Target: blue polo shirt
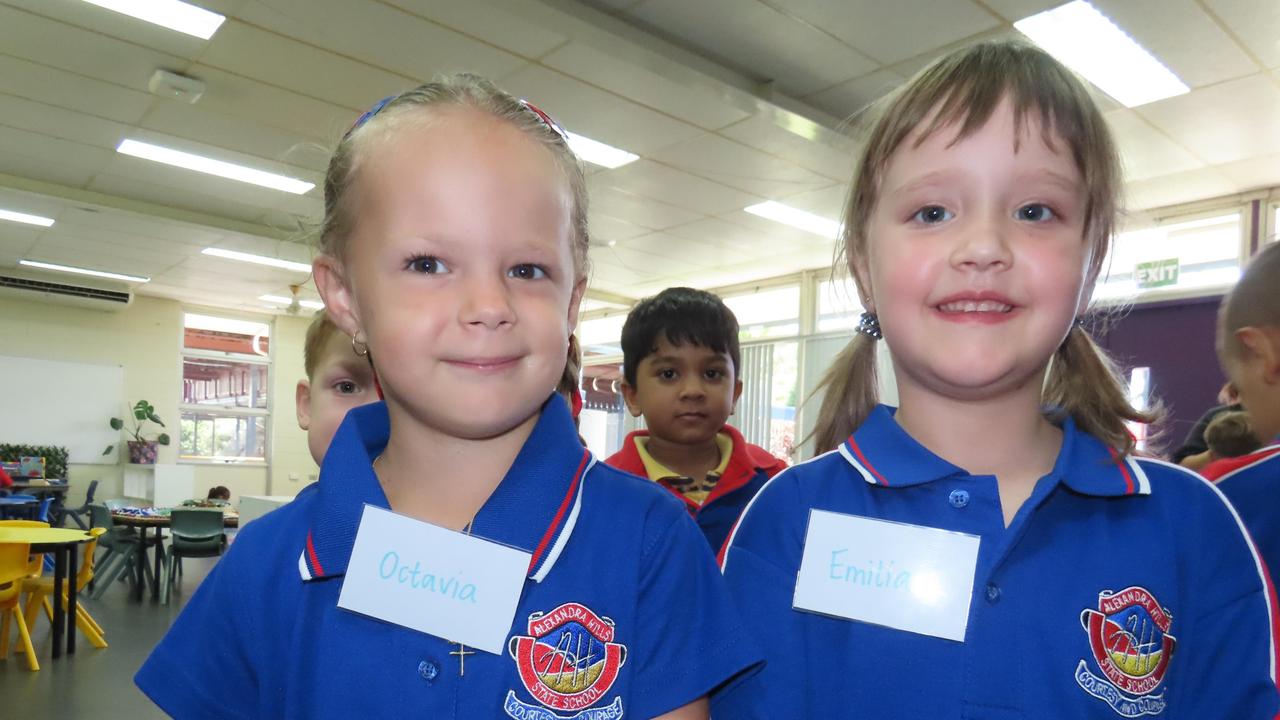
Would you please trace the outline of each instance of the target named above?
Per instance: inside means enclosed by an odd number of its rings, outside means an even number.
[[[897,424],[890,409],[880,405],[842,447],[778,474],[755,498],[730,538],[723,570],[743,617],[749,617],[767,656],[765,670],[713,698],[713,718],[1015,719],[1160,717],[1190,720],[1274,718],[1280,701],[1276,688],[1272,622],[1258,559],[1232,508],[1206,480],[1168,463],[1130,457],[1118,462],[1110,449],[1066,420],[1058,460],[1006,529],[994,476],[974,476],[927,451]],[[792,601],[809,514],[812,508],[961,532],[981,537],[965,641],[960,642],[794,610]],[[1096,653],[1091,638],[1094,621],[1104,642]]]
[[[579,443],[566,403],[553,395],[513,466],[473,521],[473,535],[530,551],[533,557],[504,654],[455,655],[456,643],[337,608],[337,602],[364,503],[388,507],[371,463],[385,446],[391,429],[383,402],[350,410],[326,455],[319,482],[305,489],[293,502],[246,526],[137,674],[136,684],[163,709],[177,718],[311,718],[392,717],[614,720],[653,717],[690,703],[758,664],[759,655],[745,638],[709,550],[679,501],[660,487],[595,462]]]
[[[1268,572],[1268,579],[1273,585],[1280,577],[1280,444],[1274,444],[1249,455],[1253,460],[1216,479],[1215,484],[1237,509],[1256,546],[1264,559]]]

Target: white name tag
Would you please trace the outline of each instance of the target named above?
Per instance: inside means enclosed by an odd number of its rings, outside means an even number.
[[[504,653],[531,557],[529,553],[409,518],[378,507],[365,505],[337,606],[495,654]]]
[[[793,602],[794,608],[963,642],[965,635],[980,540],[977,536],[931,528],[818,510],[812,510],[810,516]]]

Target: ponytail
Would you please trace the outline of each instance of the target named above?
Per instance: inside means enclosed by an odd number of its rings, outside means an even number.
[[[859,332],[837,356],[808,400],[812,400],[817,393],[826,389],[814,428],[807,438],[815,440],[815,454],[820,454],[836,448],[865,420],[877,403],[877,375],[876,340]]]
[[[1081,326],[1074,326],[1052,359],[1043,393],[1043,401],[1049,408],[1060,408],[1063,413],[1072,417],[1079,427],[1123,455],[1133,453],[1136,440],[1126,426],[1126,421],[1148,424],[1156,422],[1163,413],[1158,406],[1146,411],[1136,410],[1129,401],[1126,389],[1113,362]]]

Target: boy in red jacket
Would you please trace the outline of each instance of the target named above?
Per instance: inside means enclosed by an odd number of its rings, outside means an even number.
[[[737,319],[725,304],[712,293],[688,288],[669,288],[653,298],[645,299],[632,309],[623,327],[621,341],[624,357],[623,396],[633,417],[643,415],[648,429],[634,432],[625,439],[621,450],[606,460],[609,465],[658,482],[683,500],[715,552],[719,550],[744,508],[768,479],[787,466],[764,449],[747,442],[738,430],[726,424],[744,387],[736,372],[740,362]]]

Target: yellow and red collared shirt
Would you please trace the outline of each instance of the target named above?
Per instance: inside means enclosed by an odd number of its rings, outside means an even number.
[[[635,437],[635,443],[637,452],[649,479],[661,484],[699,506],[703,505],[729,464],[734,446],[732,438],[723,432],[717,434],[715,439],[720,453],[720,460],[718,466],[701,479],[685,476],[670,469],[652,456],[647,449],[649,437]]]

